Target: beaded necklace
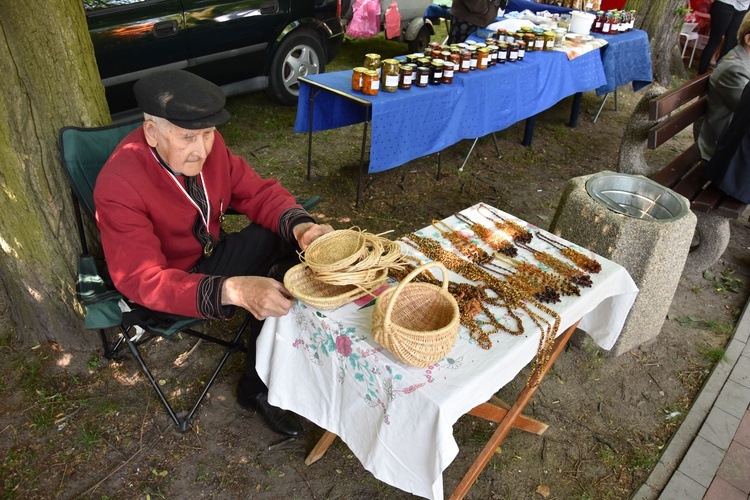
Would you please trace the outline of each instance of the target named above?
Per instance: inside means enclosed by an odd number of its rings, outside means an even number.
[[[587,288],[592,286],[592,281],[590,276],[579,269],[561,260],[546,252],[537,250],[528,245],[520,244],[521,247],[529,251],[536,260],[542,264],[547,266],[552,269],[558,274],[574,284]]]
[[[447,239],[465,256],[475,263],[480,264],[491,262],[494,257],[477,245],[469,238],[454,230],[442,221],[438,220],[433,220],[432,225],[443,237]]]
[[[486,205],[480,204],[478,208],[478,213],[482,208],[491,215],[481,214],[493,223],[497,229],[506,233],[517,243],[529,243],[532,239],[532,235],[530,232],[514,221],[505,219],[499,214]]]
[[[459,213],[454,213],[454,216],[468,225],[471,230],[494,250],[510,257],[516,257],[518,250],[513,244],[513,243],[503,236],[503,232],[495,232]]]
[[[601,264],[595,259],[591,258],[572,248],[559,242],[555,241],[539,232],[535,233],[539,238],[560,250],[561,254],[573,262],[580,268],[592,274],[598,274],[601,270]]]

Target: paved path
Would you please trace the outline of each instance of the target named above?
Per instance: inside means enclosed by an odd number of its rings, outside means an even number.
[[[656,499],[673,500],[750,500],[750,302],[745,307],[732,339],[727,348],[725,359],[716,365],[680,427],[668,443],[658,463],[646,482],[633,496],[633,500],[651,500]]]

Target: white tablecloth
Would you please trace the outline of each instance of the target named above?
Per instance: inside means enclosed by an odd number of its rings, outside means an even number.
[[[453,437],[452,425],[465,413],[485,401],[517,375],[535,357],[541,333],[531,320],[524,321],[525,333],[519,336],[497,333],[491,336],[493,347],[484,351],[470,337],[467,330],[461,327],[455,347],[446,357],[430,367],[420,369],[405,365],[371,338],[371,307],[349,304],[333,311],[319,311],[297,302],[287,316],[267,319],[257,344],[257,371],[269,387],[269,401],[273,404],[291,410],[339,436],[366,468],[378,479],[405,491],[429,498],[443,498],[442,473],[457,455],[458,447]],[[614,345],[638,290],[624,267],[597,256],[602,272],[592,276],[593,288],[581,288],[581,297],[563,297],[561,302],[550,307],[561,316],[560,333],[580,319],[580,325],[602,348],[609,349]],[[492,223],[478,214],[475,205],[461,213],[492,229]],[[530,245],[560,256],[552,246],[535,237]],[[432,226],[418,232],[424,237],[442,239]],[[453,216],[444,221],[456,229],[467,229],[466,225]],[[521,250],[518,257],[535,263],[528,251]],[[451,281],[463,281],[460,277],[450,273]],[[498,308],[497,316],[502,318],[507,311]],[[403,245],[406,250],[418,256],[410,247]],[[518,220],[508,214],[503,214],[507,219]],[[519,220],[532,230],[536,228]],[[443,240],[446,249],[453,248]]]

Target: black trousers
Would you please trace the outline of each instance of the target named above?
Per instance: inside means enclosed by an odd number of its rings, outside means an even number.
[[[273,232],[256,224],[251,224],[243,230],[223,236],[210,257],[201,259],[191,271],[210,275],[231,277],[238,276],[260,276],[269,277],[281,282],[287,270],[300,262],[295,248]],[[246,395],[251,395],[268,390],[255,370],[256,355],[255,350],[256,341],[264,322],[253,317],[250,324],[247,343],[247,352],[244,371],[239,383]],[[124,314],[124,324],[129,325],[147,325],[158,327],[186,318],[182,316],[150,310],[134,304],[134,311]]]
[[[723,37],[727,36],[720,55],[720,58],[737,45],[737,35],[739,27],[746,11],[740,11],[728,4],[718,1],[714,1],[711,6],[710,12],[711,20],[710,34],[706,45],[703,50],[699,64],[698,73],[700,75],[708,71],[710,62]]]
[[[218,245],[211,257],[201,260],[197,266],[197,271],[204,274],[232,277],[237,276],[263,276],[282,281],[287,270],[300,262],[295,248],[271,231],[256,224],[251,224],[241,231],[228,234]],[[250,395],[268,390],[259,377],[255,368],[256,359],[255,344],[264,322],[253,317],[250,324],[244,371],[239,383],[244,393]]]

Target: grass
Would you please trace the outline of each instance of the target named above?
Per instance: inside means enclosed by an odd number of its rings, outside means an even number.
[[[708,346],[704,346],[699,349],[699,353],[708,361],[713,364],[723,361],[727,360],[726,355],[725,349]]]

